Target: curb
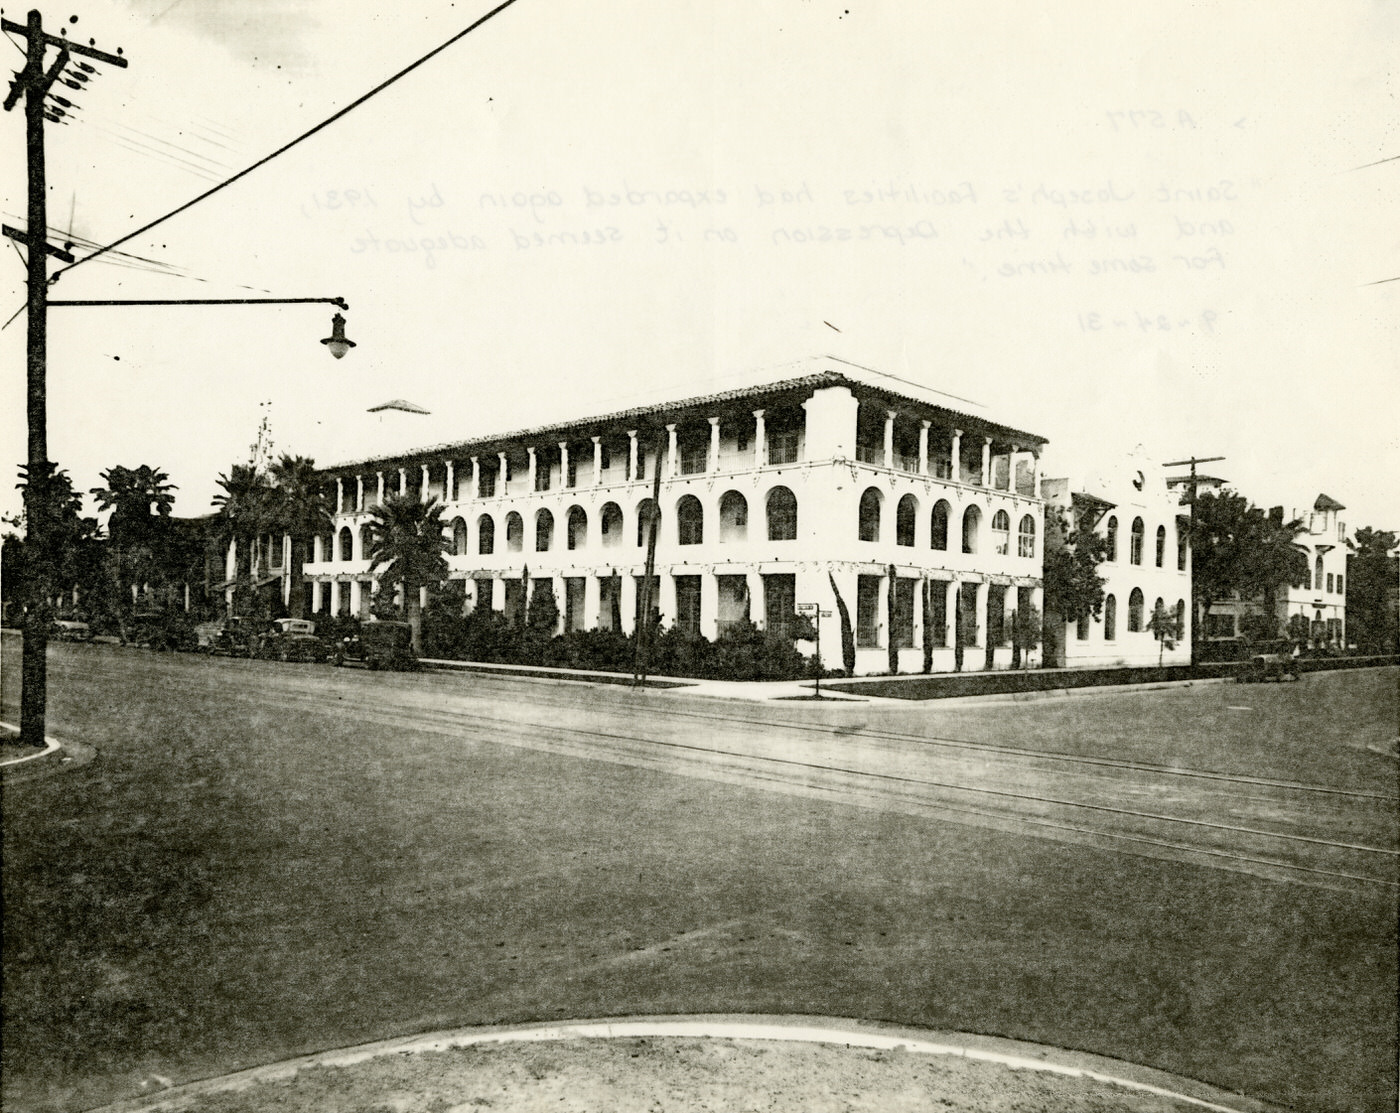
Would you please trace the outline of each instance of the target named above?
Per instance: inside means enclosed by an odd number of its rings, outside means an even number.
[[[0,761],[0,768],[8,768],[46,756],[62,748],[60,743],[51,736],[45,735],[45,748],[23,756]],[[0,721],[0,729],[13,731],[17,737],[19,733],[19,727],[6,721]]]
[[[698,1015],[625,1017],[450,1029],[321,1052],[165,1089],[158,1095],[124,1100],[88,1111],[92,1113],[149,1113],[174,1107],[181,1100],[213,1093],[244,1090],[260,1083],[288,1080],[306,1068],[346,1066],[389,1055],[415,1054],[473,1046],[582,1039],[659,1038],[762,1040],[835,1045],[929,1055],[948,1055],[1007,1067],[1083,1079],[1179,1101],[1215,1113],[1274,1113],[1281,1108],[1152,1068],[1095,1055],[1002,1038],[933,1031],[842,1018],[770,1015]]]

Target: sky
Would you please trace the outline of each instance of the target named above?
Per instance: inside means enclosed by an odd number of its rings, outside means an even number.
[[[1329,3],[945,3],[767,0],[662,5],[639,0],[519,1],[305,142],[112,254],[62,275],[51,298],[345,297],[353,351],[340,362],[328,357],[329,306],[52,308],[49,344],[49,452],[84,491],[112,464],[159,466],[177,484],[176,513],[207,513],[218,474],[247,459],[264,416],[274,448],[330,463],[695,395],[775,377],[784,364],[826,353],[974,401],[979,415],[1047,437],[1044,475],[1101,473],[1138,446],[1158,461],[1225,456],[1206,467],[1261,505],[1306,509],[1321,491],[1345,504],[1348,525],[1400,529],[1400,280],[1400,154],[1393,59],[1400,56],[1400,5],[1352,0]],[[80,95],[72,125],[48,127],[49,218],[60,239],[105,244],[174,208],[304,132],[465,28],[492,5],[464,0],[389,6],[350,0],[85,0],[44,11],[47,26],[129,58],[129,69],[102,67]],[[0,457],[24,460],[24,314],[0,338]],[[19,110],[5,116],[0,162],[6,224],[24,225],[24,124]],[[0,318],[24,305],[24,269],[17,251],[6,251]],[[396,397],[432,413],[366,413]],[[0,512],[19,508],[6,482]]]

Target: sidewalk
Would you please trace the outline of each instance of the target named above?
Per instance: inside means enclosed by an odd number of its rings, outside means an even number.
[[[630,1113],[742,1109],[784,1113],[814,1110],[908,1110],[937,1108],[952,1113],[1047,1109],[1062,1113],[1273,1113],[1273,1106],[1154,1069],[1083,1053],[992,1037],[920,1030],[838,1018],[736,1014],[618,1018],[448,1030],[334,1050],[174,1087],[157,1075],[141,1082],[155,1093],[109,1105],[91,1113],[151,1113],[163,1109],[195,1113],[318,1113],[325,1108],[391,1109],[398,1113],[470,1113],[481,1108],[522,1113],[541,1109]]]

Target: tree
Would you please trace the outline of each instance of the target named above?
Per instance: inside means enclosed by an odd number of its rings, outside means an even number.
[[[1097,570],[1107,555],[1107,541],[1095,531],[1097,516],[1076,513],[1073,527],[1063,514],[1049,520],[1043,570],[1043,596],[1046,619],[1047,658],[1055,654],[1055,662],[1063,664],[1061,657],[1066,625],[1101,617],[1105,596],[1105,581]]]
[[[834,595],[839,615],[841,636],[843,666],[847,676],[855,676],[856,653],[853,628],[848,608],[839,591],[833,575],[829,572],[829,582]]]
[[[1013,610],[1011,619],[1013,647],[1012,668],[1021,668],[1024,661],[1028,660],[1028,651],[1040,645],[1043,625],[1043,619],[1040,611],[1034,604],[1027,601],[1025,605]]]
[[[1277,588],[1302,580],[1307,558],[1292,542],[1304,528],[1301,520],[1284,521],[1281,513],[1269,514],[1232,490],[1199,494],[1194,509],[1192,532],[1192,588],[1196,638],[1204,628],[1203,617],[1213,604],[1237,593],[1241,599],[1260,601],[1266,614],[1274,615]]]
[[[270,518],[290,535],[291,549],[289,563],[291,590],[291,617],[305,617],[305,593],[302,587],[302,571],[312,539],[325,532],[332,519],[331,501],[323,481],[318,480],[313,459],[283,453],[271,468],[271,479],[275,486],[271,494]]]
[[[90,607],[102,584],[101,560],[103,552],[96,520],[80,516],[82,497],[74,490],[70,477],[52,462],[47,462],[36,484],[45,487],[32,500],[28,495],[29,480],[28,467],[20,467],[21,482],[16,486],[26,494],[25,505],[44,507],[48,518],[41,529],[33,529],[24,514],[8,522],[24,529],[23,537],[9,532],[5,539],[5,566],[2,578],[6,599],[27,608],[44,608],[51,597],[78,587],[80,596]]]
[[[133,589],[146,583],[160,588],[165,580],[160,556],[166,550],[170,535],[170,518],[174,501],[172,493],[176,489],[165,472],[145,465],[133,469],[117,465],[98,474],[106,485],[90,489],[101,510],[111,512],[107,525],[111,578],[118,592],[117,618],[120,623],[133,606]]]
[[[234,464],[226,474],[220,474],[215,482],[224,490],[212,498],[223,526],[224,539],[233,541],[236,547],[234,612],[240,614],[247,603],[255,575],[253,548],[257,538],[269,522],[272,505],[270,481],[266,475],[252,464]]]
[[[1175,610],[1168,609],[1160,600],[1155,604],[1153,613],[1147,623],[1147,627],[1159,644],[1159,668],[1162,664],[1165,650],[1174,649],[1182,636],[1181,622],[1179,621]]]
[[[1397,591],[1400,587],[1399,560],[1394,555],[1398,535],[1392,531],[1380,531],[1368,527],[1355,531],[1354,552],[1349,555],[1347,564],[1346,607],[1347,625],[1361,653],[1374,654],[1400,651],[1400,625],[1397,621]]]
[[[401,587],[405,612],[412,631],[414,652],[422,652],[420,588],[446,578],[448,568],[444,554],[451,548],[441,520],[445,507],[435,499],[425,502],[412,494],[390,496],[374,510],[370,519],[371,543],[369,557],[371,570]]]
[[[895,565],[889,564],[887,571],[887,601],[889,621],[887,635],[887,661],[890,675],[898,675],[899,649],[896,636],[895,623],[897,611],[897,570]]]

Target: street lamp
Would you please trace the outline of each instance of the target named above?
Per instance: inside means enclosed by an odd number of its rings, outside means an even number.
[[[332,335],[321,340],[322,344],[326,345],[333,357],[340,360],[356,344],[344,335],[345,318],[338,312],[332,317]]]

